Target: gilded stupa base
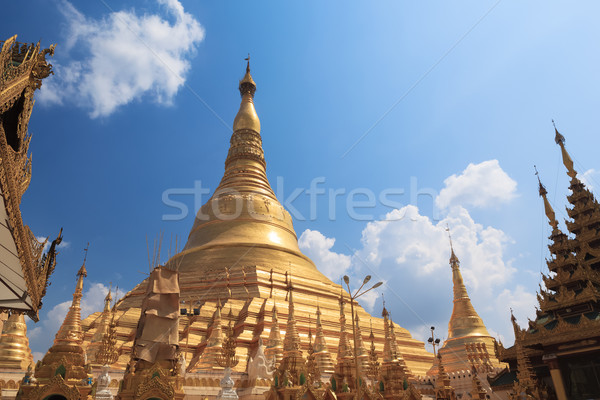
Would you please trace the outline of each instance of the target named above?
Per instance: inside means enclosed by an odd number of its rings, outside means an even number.
[[[248,358],[256,352],[259,336],[267,344],[272,322],[272,309],[276,303],[281,323],[287,319],[288,305],[285,299],[288,276],[259,267],[245,268],[245,284],[241,266],[230,270],[230,285],[231,295],[228,294],[227,281],[219,274],[203,274],[199,272],[181,272],[181,299],[197,301],[198,316],[190,317],[192,324],[188,330],[188,318],[180,318],[180,349],[184,355],[187,366],[193,358],[201,359],[217,305],[218,300],[222,301],[223,326],[227,325],[230,317],[237,339],[237,351],[240,361],[234,371],[246,372]],[[304,353],[308,351],[308,331],[315,328],[315,316],[319,305],[325,340],[334,364],[335,363],[340,331],[339,314],[340,285],[334,284],[315,270],[313,277],[293,276],[296,319]],[[113,368],[126,368],[131,346],[125,338],[132,337],[140,314],[139,306],[145,291],[145,281],[127,294],[117,305],[118,346],[122,347],[121,356]],[[424,343],[413,338],[407,330],[395,324],[398,348],[412,375],[425,375],[433,363],[433,355],[425,350]],[[385,341],[382,319],[373,317],[358,305],[355,310],[359,314],[362,332],[369,332],[372,323],[376,350],[382,353]],[[86,344],[95,333],[95,320],[102,314],[96,313],[82,321]],[[191,369],[195,373],[201,365],[203,369],[209,364],[201,363]],[[215,362],[209,368],[222,370]]]

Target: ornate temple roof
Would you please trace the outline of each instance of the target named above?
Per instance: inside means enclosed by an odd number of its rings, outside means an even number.
[[[600,233],[600,205],[593,194],[579,178],[572,159],[565,146],[566,139],[555,126],[555,141],[560,147],[563,163],[571,180],[570,185],[571,194],[566,198],[571,206],[567,208],[568,218],[565,222],[570,237],[559,228],[554,210],[547,197],[547,192],[538,175],[540,196],[543,200],[545,213],[552,228],[549,247],[551,258],[546,261],[550,274],[542,276],[546,289],[540,288],[538,296],[539,309],[536,314],[536,320],[530,322],[527,333],[523,338],[524,346],[533,346],[541,344],[549,346],[571,341],[586,339],[599,336],[600,328]]]
[[[46,242],[40,243],[30,229],[23,222],[20,209],[21,197],[27,189],[31,179],[31,159],[28,153],[29,144],[31,137],[28,132],[28,125],[34,102],[33,95],[35,90],[41,87],[42,80],[50,74],[52,66],[46,62],[45,55],[53,55],[55,46],[42,50],[39,44],[24,44],[16,42],[16,35],[0,43],[0,198],[0,255],[2,262],[0,266],[0,310],[15,310],[26,314],[36,322],[46,290],[48,278],[55,266],[56,247],[62,239],[61,235],[54,241],[48,253],[44,256],[43,251]]]

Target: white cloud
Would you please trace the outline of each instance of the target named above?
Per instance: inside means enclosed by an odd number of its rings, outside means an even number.
[[[47,240],[47,241],[44,246],[43,251],[44,252],[46,252],[49,248],[51,244],[53,239],[50,238],[50,237],[38,236],[36,238],[38,242],[43,243]],[[70,247],[70,242],[68,242],[63,239],[59,245],[58,244],[57,249],[65,249]]]
[[[204,29],[193,16],[186,12],[178,0],[158,0],[159,5],[167,12],[168,17],[152,14],[138,15],[134,10],[113,12],[98,20],[87,17],[81,13],[70,3],[65,1],[61,8],[64,15],[69,24],[67,41],[62,52],[84,54],[82,59],[61,63],[59,56],[64,53],[58,52],[54,64],[55,76],[46,79],[39,95],[40,100],[46,104],[70,102],[90,110],[90,117],[108,116],[119,107],[146,96],[160,104],[170,104],[174,96],[184,83],[186,75],[190,68],[190,57],[204,37]]]
[[[29,322],[29,330],[28,334],[30,342],[30,347],[33,353],[41,353],[43,355],[52,344],[53,340],[65,317],[71,305],[72,300],[67,300],[56,305],[48,311],[46,315],[37,323]],[[101,283],[86,283],[84,287],[85,288],[81,302],[81,318],[84,319],[94,312],[102,311],[104,306],[104,300],[109,288]],[[113,290],[113,301],[118,300]],[[122,296],[123,291],[119,291],[118,296]]]
[[[319,270],[334,282],[338,282],[348,269],[351,263],[351,257],[347,255],[342,254],[331,251],[335,243],[335,239],[326,237],[318,231],[306,229],[299,238],[299,246],[303,253],[313,260]]]
[[[442,209],[445,209],[455,205],[460,205],[464,207],[472,206],[479,208],[483,208],[508,202],[516,196],[517,183],[504,172],[500,166],[498,160],[489,160],[478,164],[469,164],[461,174],[457,175],[453,174],[444,181],[445,185],[436,199],[436,205]]]
[[[500,167],[496,159],[475,165],[471,164],[459,175],[453,175],[445,180],[446,187],[435,201],[443,206],[441,220],[436,221],[420,213],[418,207],[410,205],[391,211],[381,220],[368,222],[362,232],[361,247],[352,253],[350,265],[344,264],[343,270],[350,276],[352,282],[360,282],[365,275],[373,275],[373,282],[384,279],[385,285],[381,287],[386,296],[387,309],[394,312],[396,321],[422,339],[429,337],[431,326],[436,326],[436,336],[443,340],[447,335],[446,327],[452,310],[452,273],[449,265],[450,249],[447,226],[451,229],[454,250],[461,263],[461,271],[473,304],[491,331],[505,337],[511,337],[512,328],[508,317],[498,319],[498,315],[507,314],[511,306],[524,315],[532,313],[535,295],[527,292],[521,285],[513,289],[516,271],[506,253],[506,247],[513,241],[503,230],[477,223],[461,202],[478,207],[496,205],[508,201],[515,196],[516,184]],[[318,260],[334,257],[346,260],[347,255],[330,252],[335,239],[326,237],[316,231],[306,231],[301,238],[301,242],[311,242],[310,246],[304,243],[300,247],[309,257]],[[377,301],[377,292],[373,291],[361,303],[372,312]],[[338,278],[343,272],[334,275]]]
[[[579,177],[582,182],[591,190],[593,190],[597,182],[600,181],[600,171],[593,169],[588,169],[588,170],[583,173],[584,174],[579,174]]]
[[[510,317],[511,308],[518,322],[522,328],[527,326],[527,319],[535,317],[535,306],[538,305],[536,295],[528,291],[521,285],[517,285],[515,289],[506,288],[496,297],[496,307],[499,315],[503,315],[506,319],[508,321]],[[507,335],[507,339],[510,343],[514,339],[514,335]]]
[[[514,271],[510,264],[503,261],[503,249],[510,240],[505,233],[492,227],[484,227],[474,221],[466,209],[459,207],[453,207],[445,217],[435,225],[427,216],[420,215],[417,207],[410,205],[386,214],[385,220],[368,223],[362,233],[362,248],[356,255],[374,267],[386,269],[391,273],[401,271],[414,275],[426,276],[445,271],[448,267],[448,261],[450,253],[447,224],[451,229],[455,251],[462,264],[461,270],[466,283],[474,289],[483,288],[504,283],[510,278]]]

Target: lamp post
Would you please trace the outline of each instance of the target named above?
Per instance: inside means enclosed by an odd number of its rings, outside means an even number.
[[[431,326],[431,336],[432,337],[428,338],[428,342],[432,345],[434,354],[434,358],[435,357],[437,356],[436,351],[436,346],[439,346],[440,340],[439,338],[435,338],[434,335],[435,326]]]
[[[360,372],[358,361],[357,352],[357,344],[354,309],[353,306],[354,300],[358,298],[371,290],[381,286],[384,282],[378,282],[368,289],[361,292],[364,286],[368,283],[372,276],[368,275],[364,278],[362,285],[358,288],[354,294],[352,294],[349,284],[349,278],[346,274],[343,278],[347,286],[350,297],[352,320],[353,343],[354,355],[355,368],[356,378],[356,398],[358,398],[358,391],[360,380],[359,376]]]

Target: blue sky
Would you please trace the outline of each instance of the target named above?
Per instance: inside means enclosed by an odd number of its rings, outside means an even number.
[[[386,280],[385,297],[396,321],[422,339],[429,325],[435,325],[443,339],[452,306],[448,247],[445,226],[449,223],[472,301],[490,330],[509,344],[513,341],[508,310],[512,305],[521,324],[534,315],[535,295],[545,263],[548,230],[532,167],[536,163],[558,216],[563,219],[568,182],[553,135],[551,119],[555,119],[580,174],[593,186],[600,187],[596,129],[599,102],[598,4],[590,1],[571,4],[543,1],[383,2],[365,5],[335,2],[283,3],[167,1],[32,2],[26,9],[15,2],[2,5],[2,38],[17,34],[20,41],[56,44],[55,75],[43,83],[30,124],[34,177],[21,205],[25,220],[38,236],[54,236],[62,225],[66,241],[37,326],[30,324],[32,350],[44,353],[69,303],[85,245],[89,241],[87,312],[100,308],[102,293],[109,282],[129,291],[148,271],[146,236],[151,243],[163,231],[163,256],[167,253],[172,235],[185,242],[193,221],[193,211],[180,221],[164,220],[177,211],[163,202],[164,191],[192,189],[196,181],[213,190],[221,178],[233,119],[240,103],[236,85],[245,68],[243,58],[250,52],[253,76],[258,86],[255,101],[260,120],[270,182],[285,201],[297,187],[303,191],[291,204],[305,219],[294,219],[302,249],[335,280],[342,270],[356,278],[370,272]],[[351,191],[376,195],[375,208],[356,209],[355,219],[345,208]],[[307,191],[316,178],[327,193],[317,196],[313,208]],[[378,200],[381,193],[397,193],[388,197],[399,204],[389,208]],[[334,200],[337,209],[332,219],[329,190],[345,191]],[[369,297],[364,304],[379,313],[382,300]],[[172,196],[193,209],[193,195]],[[368,200],[368,195],[357,194],[356,200]]]

